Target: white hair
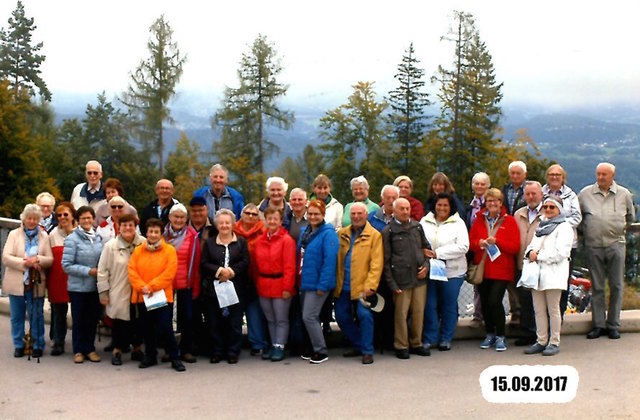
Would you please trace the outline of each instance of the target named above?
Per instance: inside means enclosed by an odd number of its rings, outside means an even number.
[[[102,165],[96,160],[90,160],[86,163],[85,168],[86,170],[90,165],[94,165],[98,166],[98,170],[102,173]]]
[[[179,203],[175,203],[171,208],[169,212],[169,216],[170,215],[177,212],[181,212],[185,214],[186,216],[188,213],[186,208],[183,204]]]
[[[303,194],[305,199],[308,199],[307,194],[305,190],[301,188],[297,187],[292,189],[289,195],[290,200],[291,198],[294,194],[301,193]]]
[[[361,175],[359,176],[351,179],[350,184],[350,188],[353,189],[356,184],[360,184],[364,185],[365,189],[369,191],[369,184],[367,180],[364,176]]]
[[[487,183],[487,187],[491,187],[491,183],[490,178],[488,174],[484,172],[478,172],[474,174],[472,178],[472,185],[473,187],[473,183],[480,178],[484,178]]]
[[[288,189],[288,185],[282,177],[269,177],[266,182],[266,185],[267,193],[272,183],[279,183],[282,185],[285,192],[285,194]]]
[[[48,192],[43,192],[39,194],[38,194],[36,198],[36,203],[39,204],[42,199],[47,199],[51,201],[53,206],[54,204],[55,206],[55,201],[56,201],[53,195]]]
[[[380,193],[381,199],[384,195],[385,190],[390,189],[391,189],[396,192],[397,195],[399,196],[400,191],[398,187],[394,185],[386,184],[388,185],[383,186]]]
[[[525,163],[522,161],[514,161],[510,163],[508,167],[508,170],[510,170],[514,167],[518,167],[522,169],[525,173],[527,172],[527,168]]]
[[[361,207],[366,211],[364,212],[368,213],[368,210],[366,205],[362,202],[355,202],[351,205],[350,210],[351,211],[357,207]]]
[[[32,214],[36,214],[38,216],[38,220],[42,218],[42,212],[40,206],[34,203],[30,203],[25,206],[21,214],[20,213],[20,218],[21,222],[24,222],[27,217]]]
[[[228,176],[228,171],[222,164],[218,163],[216,164],[215,164],[210,168],[209,175],[213,174],[214,171],[218,171],[219,170],[224,171],[227,176]]]

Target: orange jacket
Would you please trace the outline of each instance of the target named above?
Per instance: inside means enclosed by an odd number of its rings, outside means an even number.
[[[144,301],[141,291],[144,286],[148,286],[153,292],[163,290],[169,303],[173,303],[173,283],[177,270],[177,255],[174,247],[169,245],[162,239],[162,243],[159,249],[152,252],[147,249],[147,242],[145,241],[135,249],[129,261],[128,267],[129,279],[132,288],[131,303],[141,303]]]

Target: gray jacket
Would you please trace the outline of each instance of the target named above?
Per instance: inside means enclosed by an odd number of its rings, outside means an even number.
[[[583,188],[578,197],[583,218],[581,228],[585,242],[585,246],[596,248],[601,248],[610,246],[617,242],[625,242],[625,232],[626,226],[635,220],[635,210],[633,204],[632,194],[625,188],[613,182],[606,197],[596,184]]]
[[[65,239],[62,260],[62,265],[63,269],[68,275],[68,291],[73,292],[97,292],[97,278],[89,275],[90,268],[97,268],[103,245],[100,236],[96,234],[92,241],[79,226]]]
[[[394,291],[399,289],[406,290],[419,286],[425,283],[428,278],[420,280],[417,277],[418,270],[423,266],[429,268],[429,263],[427,258],[425,258],[423,250],[430,248],[425,236],[422,228],[418,222],[411,220],[405,224],[401,224],[394,218],[382,231],[384,251],[384,268],[383,275],[391,290]]]

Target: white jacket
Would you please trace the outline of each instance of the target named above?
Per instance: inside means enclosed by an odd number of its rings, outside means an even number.
[[[467,270],[467,263],[466,254],[469,248],[469,238],[466,226],[463,220],[455,213],[442,223],[438,224],[433,213],[429,212],[426,216],[421,219],[420,223],[424,231],[426,238],[435,252],[438,259],[445,261],[447,272],[447,277],[450,278],[463,276]]]
[[[337,201],[338,200],[332,197],[331,201],[326,205],[325,212],[325,221],[333,225],[336,230],[340,229],[342,227],[343,209],[343,205]]]
[[[540,265],[540,278],[539,285],[537,290],[551,290],[556,289],[565,290],[567,286],[567,282],[569,274],[569,261],[573,240],[573,230],[570,224],[565,221],[559,225],[551,234],[542,237],[534,236],[531,242],[525,252],[525,256],[532,250],[537,250],[537,259]]]

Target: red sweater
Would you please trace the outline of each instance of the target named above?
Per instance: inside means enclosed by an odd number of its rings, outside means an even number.
[[[296,256],[296,244],[294,240],[283,227],[270,238],[267,232],[260,236],[255,243],[252,262],[255,262],[255,275],[257,291],[259,296],[269,298],[282,298],[283,291],[288,291],[292,296],[295,292]]]
[[[488,279],[508,281],[513,281],[515,273],[515,259],[518,254],[520,247],[520,233],[515,220],[512,216],[508,215],[503,206],[500,217],[504,219],[494,236],[496,237],[496,244],[500,250],[501,254],[497,259],[493,261],[487,256],[485,261],[484,278]],[[479,212],[471,228],[470,235],[470,251],[474,252],[473,264],[479,264],[485,251],[480,248],[479,241],[485,239],[489,236],[484,212]]]

